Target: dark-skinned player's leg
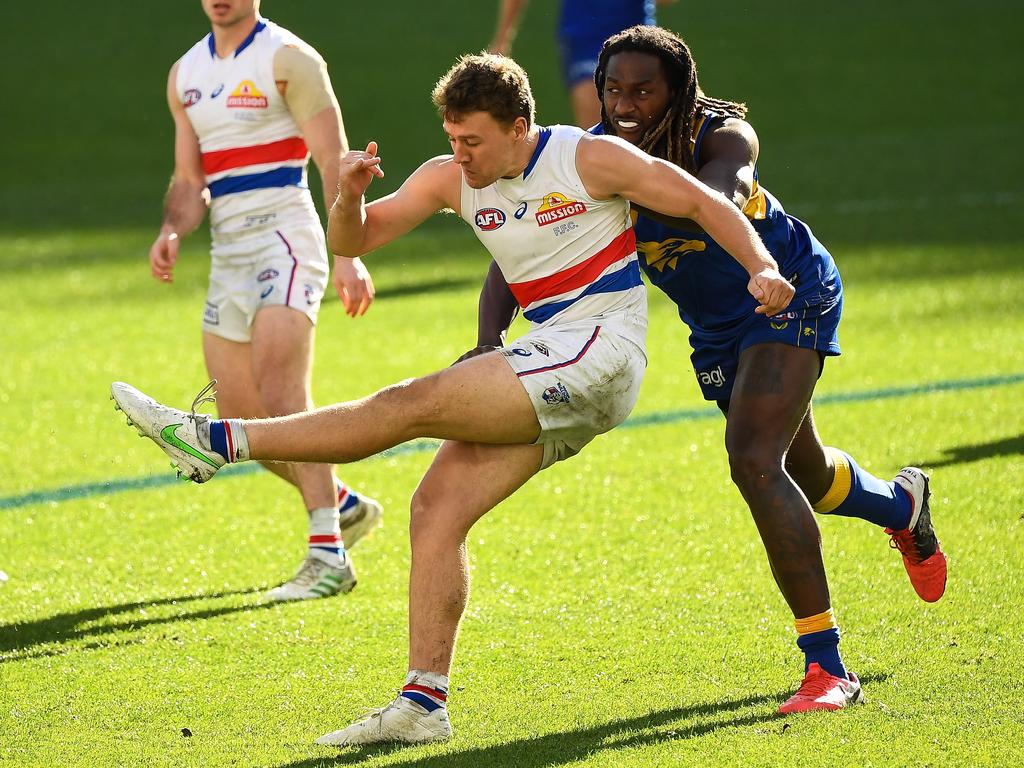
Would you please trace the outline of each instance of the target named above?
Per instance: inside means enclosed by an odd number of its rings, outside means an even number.
[[[753,345],[742,352],[727,409],[726,445],[732,478],[746,500],[763,541],[774,578],[793,613],[799,637],[798,645],[805,654],[805,678],[798,693],[783,705],[782,712],[820,708],[818,699],[833,695],[836,685],[847,685],[849,678],[838,651],[839,633],[831,607],[827,579],[821,553],[820,535],[809,501],[784,466],[790,446],[806,416],[821,365],[818,351],[776,343]]]
[[[883,528],[890,537],[892,546],[900,551],[911,583],[918,595],[925,601],[934,602],[943,596],[947,575],[946,560],[933,530],[928,501],[928,476],[914,466],[901,469],[894,481],[885,481],[867,472],[846,451],[823,445],[814,424],[813,409],[809,407],[787,454],[785,468],[807,497],[816,513],[860,518]]]

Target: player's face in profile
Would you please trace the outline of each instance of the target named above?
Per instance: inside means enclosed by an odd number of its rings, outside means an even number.
[[[250,18],[254,15],[258,4],[257,0],[202,0],[203,9],[213,25],[221,26],[230,26],[246,19]]]
[[[604,91],[601,95],[606,113],[614,128],[614,134],[634,144],[638,144],[647,130],[658,123],[668,109],[671,93],[660,59],[655,55],[633,51],[623,51],[612,56],[607,63]]]
[[[449,139],[455,162],[459,165],[468,186],[475,189],[481,189],[495,182],[499,178],[515,175],[515,148],[522,131],[517,129],[516,124],[506,126],[500,123],[487,112],[478,111],[462,115],[458,121],[444,120],[444,129]],[[523,119],[521,128],[526,125]]]

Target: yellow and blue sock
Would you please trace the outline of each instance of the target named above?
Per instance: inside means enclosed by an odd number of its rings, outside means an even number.
[[[798,632],[797,645],[805,653],[805,674],[811,663],[818,663],[828,674],[847,680],[847,672],[838,650],[840,634],[832,609],[826,611],[809,617],[795,620],[795,626]]]
[[[903,531],[909,524],[913,508],[913,501],[904,490],[893,482],[887,482],[875,477],[858,466],[851,456],[838,449],[829,447],[825,449],[832,457],[835,473],[832,485],[825,496],[813,505],[814,512],[821,514],[833,514],[864,519],[884,528]]]

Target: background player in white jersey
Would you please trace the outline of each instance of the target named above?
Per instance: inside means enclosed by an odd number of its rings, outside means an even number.
[[[155,278],[171,283],[181,237],[198,227],[210,207],[212,245],[210,282],[203,323],[203,349],[209,375],[221,382],[216,402],[221,417],[259,417],[289,414],[312,408],[311,379],[316,319],[329,271],[322,227],[306,183],[306,168],[311,153],[320,173],[327,207],[337,195],[338,159],[348,148],[339,108],[321,56],[299,38],[258,15],[259,0],[201,0],[213,29],[170,68],[166,94],[175,124],[174,174],[166,198],[163,226],[150,251],[151,270]],[[349,591],[355,584],[354,570],[344,550],[379,523],[382,509],[375,500],[355,494],[337,479],[327,464],[267,464],[267,468],[298,488],[309,514],[309,550],[297,576],[267,594],[273,600],[311,599]],[[363,315],[374,298],[372,279],[359,260],[339,259],[335,266],[334,283],[349,316]]]
[[[574,127],[534,125],[534,103],[525,72],[512,59],[490,54],[463,57],[435,87],[434,94],[453,153],[426,161],[395,193],[367,205],[363,196],[374,175],[383,176],[374,142],[363,152],[350,152],[342,159],[340,194],[330,214],[329,239],[333,252],[353,258],[400,237],[438,211],[452,209],[469,222],[504,272],[534,326],[513,345],[388,388],[361,400],[270,420],[214,420],[162,406],[125,383],[112,384],[112,397],[144,435],[149,436],[197,482],[205,481],[225,462],[242,460],[355,461],[417,436],[445,439],[411,501],[410,669],[401,693],[386,708],[319,741],[326,744],[437,741],[452,735],[446,708],[449,669],[469,587],[466,536],[475,522],[541,469],[580,450],[590,439],[624,421],[635,401],[645,365],[646,300],[631,231],[628,199],[668,214],[697,220],[747,268],[758,313],[775,314],[786,307],[794,292],[745,219],[729,201],[677,167],[646,155],[618,138],[594,137]],[[170,430],[177,431],[177,443],[162,437]]]

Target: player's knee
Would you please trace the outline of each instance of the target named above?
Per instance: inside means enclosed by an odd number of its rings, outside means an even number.
[[[780,474],[784,472],[782,453],[774,447],[753,439],[727,439],[727,449],[732,480],[741,489],[754,491],[768,483],[775,481]]]
[[[466,531],[461,530],[445,512],[444,499],[439,495],[421,486],[414,493],[410,502],[410,542],[414,553],[424,553],[434,548],[458,545],[465,537]]]
[[[429,431],[429,427],[437,422],[441,411],[436,380],[435,376],[406,379],[381,390],[373,396],[380,399],[388,413],[403,421],[410,432],[417,434],[425,431]]]

